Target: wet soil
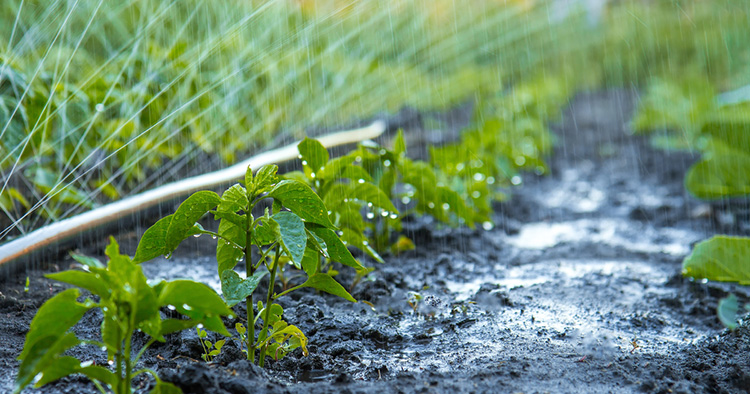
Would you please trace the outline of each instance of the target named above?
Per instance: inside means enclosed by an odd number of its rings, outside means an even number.
[[[167,344],[153,346],[142,363],[158,371],[161,377],[180,386],[187,393],[316,393],[320,392],[363,393],[577,392],[732,393],[750,392],[750,329],[747,325],[729,333],[716,319],[717,300],[733,291],[743,303],[750,299],[749,288],[727,284],[693,282],[680,277],[681,262],[693,243],[717,233],[750,234],[746,200],[711,205],[692,199],[681,185],[685,170],[697,158],[687,153],[667,153],[650,149],[647,138],[629,135],[627,124],[638,96],[631,91],[617,91],[579,94],[553,130],[560,140],[546,177],[527,176],[509,201],[496,205],[494,230],[442,229],[428,218],[408,219],[404,231],[416,242],[417,250],[388,258],[372,277],[353,288],[355,298],[373,303],[374,308],[303,290],[281,300],[287,320],[309,336],[309,357],[296,352],[262,370],[248,363],[232,340],[211,365],[199,361],[202,350],[194,331],[171,335]],[[0,329],[5,334],[0,352],[0,392],[11,391],[26,330],[37,307],[63,286],[42,278],[43,270],[29,271],[31,288],[23,292],[24,276],[0,285]],[[192,277],[217,287],[211,240],[202,237],[172,257],[143,265],[150,279]],[[84,378],[65,378],[38,391],[46,393],[76,393],[97,392]],[[132,252],[140,230],[118,234],[123,250]],[[78,334],[94,336],[99,317],[90,312]],[[100,350],[83,348],[76,355],[106,362]],[[423,298],[414,310],[408,302],[410,292],[418,292]],[[65,269],[71,262],[63,257],[47,270]],[[352,275],[344,270],[340,277],[343,283],[351,283]],[[93,254],[101,250],[100,242],[89,245]],[[137,386],[144,392],[151,383],[145,379]]]

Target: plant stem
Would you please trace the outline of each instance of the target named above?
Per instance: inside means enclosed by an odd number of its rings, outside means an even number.
[[[252,293],[246,299],[248,333],[246,347],[247,345],[247,358],[253,363],[255,363],[255,328],[254,319],[255,321]],[[246,243],[243,251],[245,259],[246,274],[248,278],[253,275],[255,269],[251,261],[252,230],[253,218],[249,208],[246,213]]]
[[[259,343],[265,340],[267,334],[267,330],[270,318],[272,296],[275,284],[276,273],[279,259],[281,254],[281,247],[277,246],[276,252],[273,263],[270,269],[270,281],[266,301],[265,307],[265,311],[266,311],[263,324],[263,328],[260,334],[261,338],[259,336]],[[266,355],[265,351],[261,351],[260,355],[259,366],[262,368],[264,365],[265,354]]]

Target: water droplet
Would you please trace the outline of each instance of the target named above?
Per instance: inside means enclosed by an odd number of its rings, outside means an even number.
[[[411,202],[411,198],[407,196],[403,196],[405,197],[402,197],[401,202],[404,204],[409,204]]]
[[[212,235],[212,239],[216,240],[217,238],[217,236],[216,235]]]
[[[317,175],[313,172],[310,174],[311,178],[315,178],[316,176]]]
[[[495,182],[495,178],[493,177],[488,177],[486,181],[487,181],[488,184],[494,184]]]
[[[106,306],[102,308],[103,313],[104,312],[108,312],[109,311],[108,306],[107,308]]]
[[[171,251],[170,253],[165,254],[164,257],[166,259],[170,259],[172,255]]]
[[[363,242],[362,240],[362,244],[366,246],[369,245],[369,242],[365,240]]]
[[[429,202],[428,205],[429,208],[431,209],[435,207],[435,204],[433,202]]]
[[[367,206],[370,208],[374,207],[373,206],[373,203],[372,202],[368,202]]]
[[[91,366],[93,363],[92,359],[87,361],[81,362],[80,365],[81,368],[85,368]]]
[[[473,175],[473,179],[478,182],[479,182],[485,179],[485,175],[481,173],[476,173]]]
[[[113,364],[114,366],[114,361],[112,360],[108,360],[108,365],[112,366]]]
[[[305,160],[302,160],[302,165],[306,165],[309,163]]]
[[[356,162],[362,162],[362,157],[360,156],[356,156],[355,159]]]
[[[194,234],[193,237],[198,238],[202,235],[200,233],[198,234]]]
[[[348,197],[347,199],[346,197],[343,201],[344,203],[345,201],[345,203],[349,201]]]
[[[475,191],[473,192],[472,193],[472,197],[476,199],[481,197],[481,193],[479,191]]]
[[[386,149],[381,149],[379,152],[380,155],[383,156],[381,155],[386,155],[387,153]]]
[[[365,183],[365,180],[361,178],[359,180],[358,178],[358,183],[361,184]]]
[[[516,175],[511,178],[511,183],[514,185],[519,185],[522,183],[522,179],[520,176]]]
[[[387,217],[389,216],[389,212],[385,211],[381,211],[381,216],[383,217]]]
[[[368,212],[366,215],[367,218],[369,219],[373,219],[375,215],[374,214],[373,212]]]
[[[300,153],[298,156],[298,159],[302,159],[303,157]]]
[[[523,166],[526,162],[526,158],[522,156],[519,156],[515,158],[515,163],[519,166]]]
[[[390,219],[397,219],[398,217],[399,216],[395,213],[391,213],[390,215]]]
[[[486,221],[484,222],[483,222],[482,226],[484,230],[489,231],[493,229],[494,228],[494,224],[492,222]]]
[[[701,285],[702,284],[706,284],[708,283],[708,279],[704,278],[700,280]]]
[[[105,105],[104,107],[103,103],[97,103],[95,106],[96,111],[99,112],[103,112],[105,109]]]
[[[385,160],[383,163],[383,164],[385,167],[389,167],[391,165],[391,161],[389,160]]]
[[[100,349],[101,351],[106,352],[107,350],[106,346],[102,346]]]
[[[343,231],[339,231],[337,232],[338,236],[343,236],[344,232]]]
[[[444,210],[448,210],[450,209],[450,205],[447,203],[443,203],[442,205],[442,209]]]
[[[204,327],[202,323],[200,325],[199,323],[196,327],[199,329],[203,329]]]
[[[170,305],[167,306],[168,309],[173,311],[176,310],[175,306],[170,304]]]
[[[462,171],[465,167],[463,163],[458,163],[456,166],[456,170],[458,171]]]
[[[35,384],[39,382],[43,377],[43,372],[42,374],[41,372],[34,376],[34,378],[31,384]]]
[[[231,320],[236,318],[235,317],[235,316],[230,314],[230,315],[227,316],[227,318]]]

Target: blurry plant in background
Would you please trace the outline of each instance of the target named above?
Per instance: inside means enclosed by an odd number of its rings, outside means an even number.
[[[352,2],[329,0],[227,1],[219,3],[202,0],[167,2],[153,0],[36,2],[8,0],[0,4],[0,173],[1,240],[88,208],[200,170],[197,164],[209,162],[212,169],[265,146],[275,139],[300,138],[307,127],[337,127],[408,106],[424,111],[450,108],[472,99],[478,112],[469,132],[483,144],[465,142],[459,150],[434,148],[432,161],[448,178],[440,180],[465,199],[479,192],[500,196],[497,187],[515,183],[519,170],[547,171],[542,159],[553,140],[544,126],[573,93],[581,89],[605,86],[641,86],[661,76],[697,73],[723,90],[747,80],[747,5],[742,0],[692,1],[509,1],[397,0],[378,2]],[[482,213],[489,207],[476,205]]]

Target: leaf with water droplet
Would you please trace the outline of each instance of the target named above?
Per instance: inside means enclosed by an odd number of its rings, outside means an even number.
[[[301,269],[301,264],[307,242],[307,235],[305,229],[305,223],[294,213],[287,211],[283,211],[273,215],[273,220],[278,224],[279,230],[279,241],[284,251],[290,259],[297,269]]]
[[[264,276],[269,272],[265,271],[258,271],[253,275],[246,279],[241,278],[234,270],[229,269],[222,272],[221,277],[221,285],[223,294],[228,306],[232,307],[238,303],[243,301],[254,292],[263,276]]]
[[[750,264],[748,264],[748,256],[750,256],[750,238],[719,235],[697,244],[689,256],[683,260],[683,276],[698,279],[707,279],[715,281],[736,282],[743,285],[750,285]]]
[[[308,186],[302,183],[291,180],[285,180],[280,182],[269,192],[268,196],[277,200],[284,206],[304,220],[308,222],[316,223],[330,228],[334,227],[328,218],[327,209],[318,195]]]

